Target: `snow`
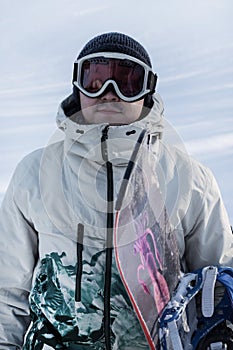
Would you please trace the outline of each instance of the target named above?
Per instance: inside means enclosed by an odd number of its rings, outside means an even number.
[[[2,198],[17,162],[25,155],[31,151],[46,144],[56,128],[55,117],[59,102],[71,92],[71,82],[73,61],[84,44],[95,35],[107,31],[121,31],[134,37],[146,47],[152,58],[153,66],[159,77],[158,91],[164,100],[166,118],[177,133],[190,154],[211,168],[218,182],[231,222],[233,222],[232,178],[231,174],[233,162],[233,126],[232,119],[233,101],[232,97],[233,85],[233,64],[232,15],[233,5],[231,0],[169,0],[165,1],[151,0],[140,3],[131,0],[127,1],[119,0],[117,2],[89,0],[84,2],[79,0],[42,0],[38,2],[27,0],[2,0],[1,5],[0,23],[1,41],[1,59],[0,72],[1,78],[0,95],[1,115],[0,144],[1,148],[0,159],[1,163],[0,194]]]

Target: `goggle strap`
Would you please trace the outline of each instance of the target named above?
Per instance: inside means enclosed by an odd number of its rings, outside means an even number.
[[[78,73],[78,64],[76,61],[74,64],[73,74],[73,78],[72,82],[73,84],[76,80],[77,82],[78,75],[77,77]]]
[[[147,85],[147,89],[151,90],[150,91],[150,93],[154,93],[155,91],[156,86],[157,82],[157,75],[152,72],[151,70],[148,75]]]

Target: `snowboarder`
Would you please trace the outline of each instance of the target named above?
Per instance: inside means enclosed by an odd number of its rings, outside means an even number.
[[[146,130],[146,143],[149,150],[153,153],[155,160],[152,170],[158,178],[168,216],[177,242],[181,267],[184,272],[192,271],[208,265],[233,266],[233,239],[226,211],[217,185],[211,171],[174,147],[164,144],[161,139],[163,124],[163,104],[159,95],[155,92],[157,77],[152,68],[150,57],[142,45],[134,39],[122,33],[111,32],[102,34],[90,40],[80,52],[74,64],[73,77],[73,93],[60,104],[57,117],[58,127],[64,131],[64,140],[54,143],[31,153],[18,164],[1,206],[0,229],[0,349],[7,349],[136,349],[148,349],[148,344],[117,268],[111,236],[114,224],[114,206],[124,174],[136,142],[142,130]],[[155,280],[164,280],[161,271],[163,263],[158,251],[162,248],[156,240],[154,258],[148,250],[149,261],[141,253],[141,263],[138,275],[142,285],[142,293],[152,287],[145,283],[143,271],[147,265],[151,267],[150,273],[154,298],[156,289]],[[147,229],[147,238],[153,237],[152,231]],[[141,245],[148,249],[148,242],[142,240]],[[145,200],[141,192],[141,203]]]

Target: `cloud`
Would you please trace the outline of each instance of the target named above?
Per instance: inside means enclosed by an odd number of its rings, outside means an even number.
[[[0,90],[0,96],[4,97],[9,96],[14,96],[14,98],[27,95],[31,95],[37,93],[42,93],[40,92],[46,93],[50,92],[51,93],[55,93],[56,91],[57,90],[66,88],[66,89],[71,85],[67,82],[62,82],[53,84],[53,83],[48,84],[36,85],[30,85],[25,87],[23,83],[23,81],[20,82],[22,82],[22,86],[17,88],[11,87],[13,88],[1,89]]]
[[[212,153],[213,155],[222,154],[233,154],[233,132],[229,132],[231,133],[225,133],[221,135],[217,135],[206,137],[192,139],[188,141],[185,142],[187,148],[190,153],[193,154],[199,155],[207,157]]]

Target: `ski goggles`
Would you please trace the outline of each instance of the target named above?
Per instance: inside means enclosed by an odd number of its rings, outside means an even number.
[[[85,95],[91,98],[96,98],[104,94],[105,90],[111,86],[113,86],[116,93],[119,98],[127,102],[131,102],[139,100],[149,93],[154,93],[157,79],[157,75],[153,73],[151,67],[139,60],[131,56],[125,54],[117,53],[100,52],[88,55],[75,61],[74,66],[73,84]]]

